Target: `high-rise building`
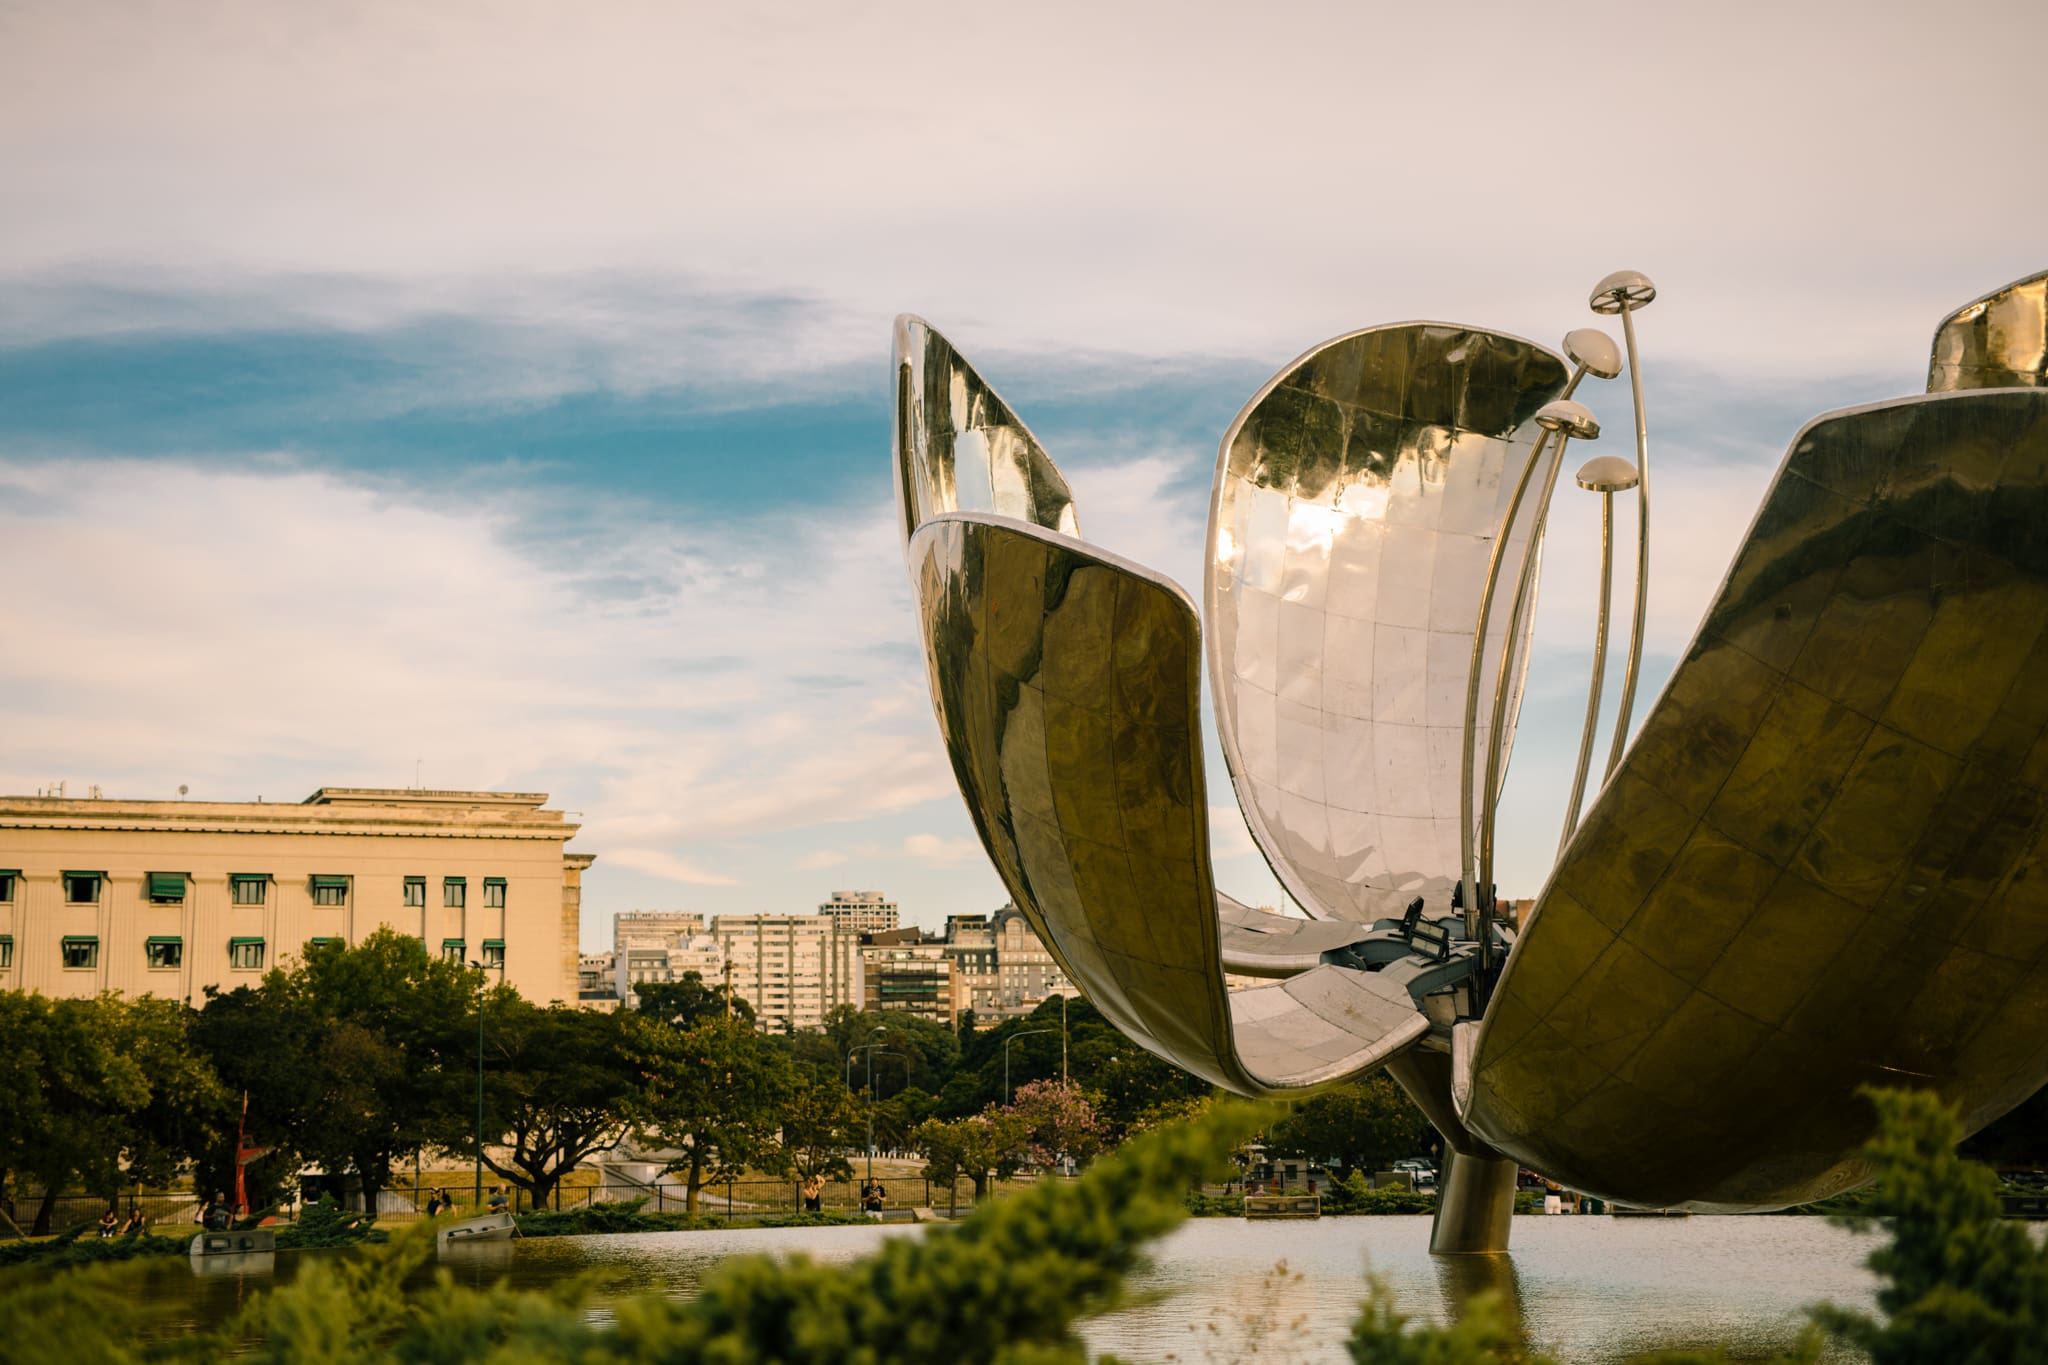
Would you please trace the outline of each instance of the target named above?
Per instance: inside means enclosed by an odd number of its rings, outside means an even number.
[[[718,939],[709,933],[677,933],[673,939],[652,947],[627,947],[616,951],[614,966],[614,989],[628,1010],[639,1008],[639,987],[646,984],[680,982],[693,971],[709,988],[722,989],[724,985],[724,954]]]
[[[997,964],[996,940],[987,915],[954,915],[946,917],[945,954],[952,962],[953,1009],[956,1016],[971,1010],[978,1020],[995,1018],[1001,1007],[1001,980]]]
[[[763,1031],[782,1032],[820,1028],[831,1008],[860,1004],[858,939],[826,915],[720,915],[713,919],[710,932],[729,966],[732,992],[752,1005]]]
[[[670,946],[693,935],[703,934],[706,928],[703,915],[692,912],[668,911],[631,911],[614,914],[614,952]]]
[[[925,936],[914,927],[864,935],[859,947],[864,1008],[871,1011],[909,1013],[951,1027],[957,1023],[957,996],[954,980],[954,959],[944,938]]]
[[[1027,1013],[1053,995],[1071,996],[1077,993],[1020,910],[1010,902],[995,913],[990,925],[995,944],[998,984],[992,1016],[1003,1017]]]
[[[564,848],[579,829],[536,793],[328,788],[297,803],[152,801],[0,796],[0,987],[76,997],[112,990],[203,1002],[205,989],[255,984],[269,967],[299,956],[310,943],[334,940],[353,945],[381,926],[421,938],[436,955],[478,963],[535,1002],[578,1000],[580,875],[595,859]]]
[[[834,920],[842,930],[855,936],[892,931],[899,927],[899,913],[897,904],[876,891],[832,891],[829,899],[819,907],[819,913]]]

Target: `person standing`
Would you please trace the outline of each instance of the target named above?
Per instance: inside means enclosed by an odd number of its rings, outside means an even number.
[[[814,1173],[803,1182],[801,1189],[804,1211],[813,1213],[822,1212],[822,1193],[825,1183],[822,1176]]]

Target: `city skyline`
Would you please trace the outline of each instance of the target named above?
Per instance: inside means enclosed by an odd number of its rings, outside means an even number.
[[[0,19],[0,151],[11,207],[0,219],[0,570],[16,588],[0,678],[0,791],[27,795],[58,779],[121,799],[290,800],[323,785],[541,790],[583,826],[585,944],[603,941],[618,910],[800,911],[833,885],[884,886],[922,928],[1008,899],[973,838],[931,720],[889,499],[888,319],[916,309],[968,350],[1074,479],[1087,535],[1194,588],[1216,442],[1240,405],[1295,353],[1348,328],[1420,315],[1475,322],[1556,344],[1607,270],[1640,267],[1661,290],[1640,321],[1659,514],[1641,717],[1695,624],[1789,439],[1808,416],[1920,385],[1915,362],[1948,309],[2038,267],[2048,187],[2022,176],[1979,222],[1907,171],[1985,182],[2011,152],[1951,136],[1930,113],[1950,83],[2048,35],[2037,7],[1986,3],[1872,25],[1861,8],[1728,7],[1711,26],[1634,10],[1307,11],[1285,44],[1264,20],[1220,8],[1193,21],[1047,7],[1001,18],[962,14],[943,36],[849,17],[614,10],[568,17],[368,6],[331,18],[234,4],[109,12],[26,5]],[[1524,723],[1503,812],[1502,893],[1530,896],[1555,843],[1590,649],[1595,500],[1560,492]],[[1209,789],[1221,889],[1251,903],[1285,904],[1245,833],[1213,745]],[[2026,81],[1972,83],[1983,126],[2027,127]],[[1496,33],[1455,80],[1401,54],[1455,52],[1477,18]],[[1622,449],[1629,426],[1625,380],[1583,394]],[[1540,118],[1554,135],[1503,146],[1499,130]]]

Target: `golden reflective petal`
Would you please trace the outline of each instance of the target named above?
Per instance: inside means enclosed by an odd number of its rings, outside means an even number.
[[[1568,1185],[1628,1203],[1729,1210],[1783,1206],[1848,1188],[1869,1174],[1855,1154],[1874,1121],[1855,1089],[1868,1083],[1932,1086],[1980,1127],[2048,1081],[2040,1023],[2048,998],[2048,859],[2041,815],[2048,805],[2048,537],[2017,528],[2048,497],[2048,391],[2010,387],[1922,396],[1826,415],[1800,432],[1696,639],[1544,890],[1498,983],[1472,1057],[1467,1122],[1482,1139]]]
[[[2012,283],[1957,310],[1939,325],[1932,344],[1927,388],[1931,392],[1992,388],[2048,385],[2048,271]]]

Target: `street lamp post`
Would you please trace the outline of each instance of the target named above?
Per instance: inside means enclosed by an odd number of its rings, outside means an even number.
[[[483,1060],[484,1039],[483,1024],[484,991],[488,980],[488,974],[481,963],[474,963],[479,975],[477,1003],[478,1023],[477,1037],[476,1094],[477,1100],[474,1203],[475,1210],[482,1210],[483,1124],[484,1101]]]
[[[1036,1034],[1045,1034],[1057,1031],[1050,1028],[1039,1028],[1020,1031],[1012,1034],[1004,1040],[1003,1050],[1004,1062],[1004,1102],[1006,1107],[1010,1102],[1010,1060],[1009,1047],[1019,1038]]]
[[[867,1135],[866,1152],[867,1184],[871,1187],[873,1183],[873,1159],[874,1155],[873,1116],[875,1097],[873,1069],[872,1065],[874,1049],[880,1045],[873,1040],[886,1032],[886,1026],[878,1026],[871,1030],[870,1041],[851,1050],[848,1055],[849,1064],[854,1053],[866,1051],[868,1103],[867,1108]]]

